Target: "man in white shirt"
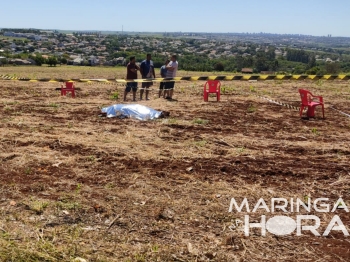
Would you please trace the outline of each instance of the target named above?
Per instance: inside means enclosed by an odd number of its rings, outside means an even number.
[[[166,78],[172,78],[176,77],[176,75],[178,67],[177,57],[176,55],[172,55],[170,63],[166,66],[167,71],[166,76]],[[164,93],[167,99],[171,100],[172,98],[174,89],[175,81],[170,81],[172,82],[166,82],[165,84]]]

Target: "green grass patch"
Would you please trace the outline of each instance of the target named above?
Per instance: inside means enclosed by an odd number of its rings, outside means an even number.
[[[204,120],[206,119],[197,118],[199,119],[195,119],[191,122],[194,124],[203,125],[205,125],[209,123],[209,120]]]

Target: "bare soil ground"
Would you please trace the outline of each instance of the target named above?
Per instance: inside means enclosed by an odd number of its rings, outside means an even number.
[[[350,208],[350,119],[330,109],[331,105],[350,114],[350,82],[275,81],[257,82],[222,82],[223,89],[220,103],[211,97],[209,102],[203,102],[202,89],[204,82],[176,82],[175,101],[167,101],[157,97],[158,84],[153,86],[151,100],[136,102],[160,110],[170,111],[170,117],[146,122],[129,119],[112,119],[99,117],[100,108],[121,102],[123,87],[119,85],[77,83],[78,90],[76,99],[60,96],[57,83],[0,81],[0,261],[72,261],[76,258],[83,258],[87,261],[350,261],[350,239],[341,232],[333,230],[327,237],[317,237],[305,230],[302,235],[277,236],[267,232],[265,238],[258,229],[251,229],[250,236],[245,236],[241,226],[232,227],[238,219],[244,221],[244,215],[250,215],[250,222],[260,222],[261,215],[266,215],[267,219],[277,214],[293,218],[306,212],[286,214],[280,211],[273,215],[260,208],[256,213],[228,212],[231,197],[241,201],[248,198],[251,209],[260,198],[264,199],[270,208],[270,198],[328,198],[331,206],[340,196]],[[298,112],[258,98],[257,94],[297,106],[299,102],[298,88],[304,88],[324,97],[326,105],[326,119],[322,119],[320,107],[316,109],[316,119],[300,119]],[[31,67],[29,73],[40,77],[109,78],[116,75],[113,71],[74,70],[62,69],[36,72]],[[339,215],[347,230],[350,231],[350,215],[340,208],[333,213],[318,213],[312,208],[311,214],[321,217],[321,235],[334,215]],[[1,74],[17,70],[5,68]]]

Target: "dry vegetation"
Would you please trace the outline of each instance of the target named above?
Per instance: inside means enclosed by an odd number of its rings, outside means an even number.
[[[301,236],[292,235],[279,238],[269,233],[263,238],[258,230],[252,230],[250,237],[245,237],[242,228],[231,227],[237,219],[243,220],[246,213],[228,213],[231,197],[241,200],[246,197],[253,205],[260,197],[268,201],[273,197],[296,198],[310,198],[328,197],[332,204],[341,196],[350,207],[350,135],[350,119],[330,109],[330,104],[350,114],[350,82],[269,81],[263,82],[223,82],[222,101],[204,103],[202,96],[203,82],[181,82],[176,85],[176,101],[167,101],[157,98],[157,85],[153,88],[151,101],[138,102],[156,109],[170,111],[170,118],[144,122],[128,119],[108,119],[97,116],[101,107],[121,102],[123,87],[118,85],[77,83],[77,98],[62,97],[56,89],[59,83],[0,81],[0,179],[0,261],[117,261],[350,261],[350,240],[340,232],[332,231],[328,237],[316,237],[306,232]],[[1,74],[10,74],[24,77],[91,78],[119,78],[124,76],[124,71],[108,68],[54,68],[15,67],[1,69]],[[324,97],[326,104],[326,119],[301,120],[296,111],[259,99],[256,93],[297,106],[299,101],[298,88],[306,88]],[[349,232],[350,214],[338,209],[337,213]],[[322,233],[334,214],[324,213],[320,215]],[[259,221],[261,215],[272,216],[261,211],[251,215],[251,221]],[[198,73],[179,72],[183,75],[198,75]],[[298,214],[287,214],[293,218]]]

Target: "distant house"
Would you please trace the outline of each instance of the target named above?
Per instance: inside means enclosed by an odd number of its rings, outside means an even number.
[[[17,36],[17,34],[13,32],[4,32],[3,34],[4,36],[15,37]]]
[[[69,58],[73,60],[77,58],[80,58],[80,55],[70,55]]]
[[[99,65],[99,59],[98,58],[94,56],[90,56],[88,60],[88,63],[90,66]]]
[[[41,41],[42,39],[43,38],[39,35],[38,35],[31,34],[27,36],[27,38],[33,40],[37,41]]]
[[[32,65],[36,65],[36,64],[35,60],[31,59],[27,59],[27,62],[28,60],[31,64]]]
[[[49,53],[49,50],[46,48],[39,48],[37,51],[41,53]]]
[[[9,64],[25,65],[30,65],[31,63],[30,61],[19,59],[11,59],[10,61],[9,59]]]
[[[118,58],[114,58],[113,60],[105,61],[103,64],[103,65],[108,66],[113,66],[120,65],[125,66],[126,64],[126,59],[124,57],[120,57]]]
[[[241,72],[243,73],[247,73],[252,74],[253,73],[253,69],[251,68],[242,68]]]
[[[283,52],[279,50],[275,50],[275,55],[278,56],[282,56],[283,54]]]
[[[118,65],[126,65],[126,61],[124,57],[117,57],[119,58],[115,59],[115,64]]]
[[[0,66],[4,66],[4,64],[5,64],[7,60],[6,57],[0,56]]]
[[[73,65],[83,65],[84,61],[84,59],[80,57],[79,58],[75,58],[73,61]]]

